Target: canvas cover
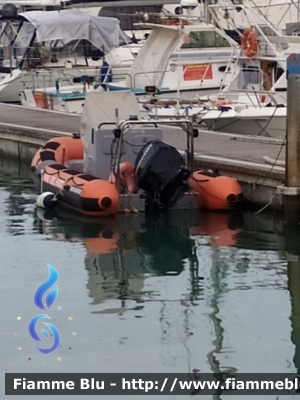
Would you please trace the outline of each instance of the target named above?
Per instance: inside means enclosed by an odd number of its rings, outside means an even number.
[[[110,122],[112,123],[110,127],[106,125],[103,129],[114,128],[116,121],[116,109],[118,109],[118,116],[119,121],[129,118],[130,115],[137,115],[140,119],[140,111],[138,102],[136,96],[131,92],[124,91],[116,92],[106,92],[102,90],[96,90],[87,94],[81,120],[80,129],[81,138],[84,145],[84,170],[86,170],[88,157],[90,153],[91,145],[91,135],[92,129],[97,129],[100,123],[106,122]]]
[[[65,44],[74,40],[89,40],[94,46],[107,53],[114,47],[118,47],[121,41],[127,41],[126,35],[120,30],[119,20],[115,18],[101,17],[92,16],[75,9],[54,11],[30,11],[19,14],[33,25],[36,29],[36,38],[37,42],[60,40]]]

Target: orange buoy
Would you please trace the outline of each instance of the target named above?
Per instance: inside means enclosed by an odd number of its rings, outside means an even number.
[[[241,47],[243,52],[246,57],[250,58],[254,57],[257,53],[258,49],[257,40],[255,32],[251,29],[249,28],[244,30],[241,40]]]
[[[134,171],[134,168],[132,164],[128,162],[122,162],[119,167],[121,182],[130,193],[133,193],[136,187]],[[116,178],[114,174],[115,173],[111,173],[108,180],[111,183],[115,184],[116,182]]]
[[[198,171],[192,174],[188,181],[189,186],[198,194],[199,207],[214,211],[221,210],[229,210],[235,208],[243,198],[242,190],[239,184],[235,179],[210,172]]]

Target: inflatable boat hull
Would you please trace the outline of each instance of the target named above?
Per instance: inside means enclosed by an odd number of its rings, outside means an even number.
[[[32,170],[39,183],[42,192],[52,192],[60,203],[72,210],[87,216],[97,217],[114,215],[120,211],[120,195],[115,186],[115,178],[112,174],[107,180],[100,179],[73,168],[69,168],[70,162],[78,161],[77,166],[83,161],[84,153],[83,143],[79,137],[60,137],[49,140],[43,147],[38,150],[31,163]],[[241,188],[237,181],[231,178],[201,171],[197,171],[192,174],[188,180],[190,191],[185,194],[197,198],[195,207],[211,210],[229,210],[238,206],[243,198]],[[142,197],[134,193],[134,168],[130,163],[125,162],[120,165],[120,172],[121,186],[126,187],[128,196],[132,196],[131,202],[135,196]]]

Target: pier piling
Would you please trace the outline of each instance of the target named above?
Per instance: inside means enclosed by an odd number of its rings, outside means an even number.
[[[297,216],[300,216],[300,54],[291,54],[287,60],[287,90],[287,124],[286,147],[286,161],[285,182],[285,186],[278,187],[278,192],[282,197],[282,201],[284,208],[284,212],[288,220],[293,219]]]

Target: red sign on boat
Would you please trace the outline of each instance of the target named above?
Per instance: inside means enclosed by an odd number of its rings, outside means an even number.
[[[213,79],[212,66],[211,64],[196,64],[194,65],[188,65],[184,66],[184,79],[185,81],[194,80]]]
[[[37,107],[39,108],[48,109],[49,107],[47,98],[47,94],[42,92],[33,92],[33,96]]]
[[[47,109],[53,110],[53,95],[50,93],[49,93],[34,91],[33,94],[33,98],[34,96],[35,103],[38,108]]]

